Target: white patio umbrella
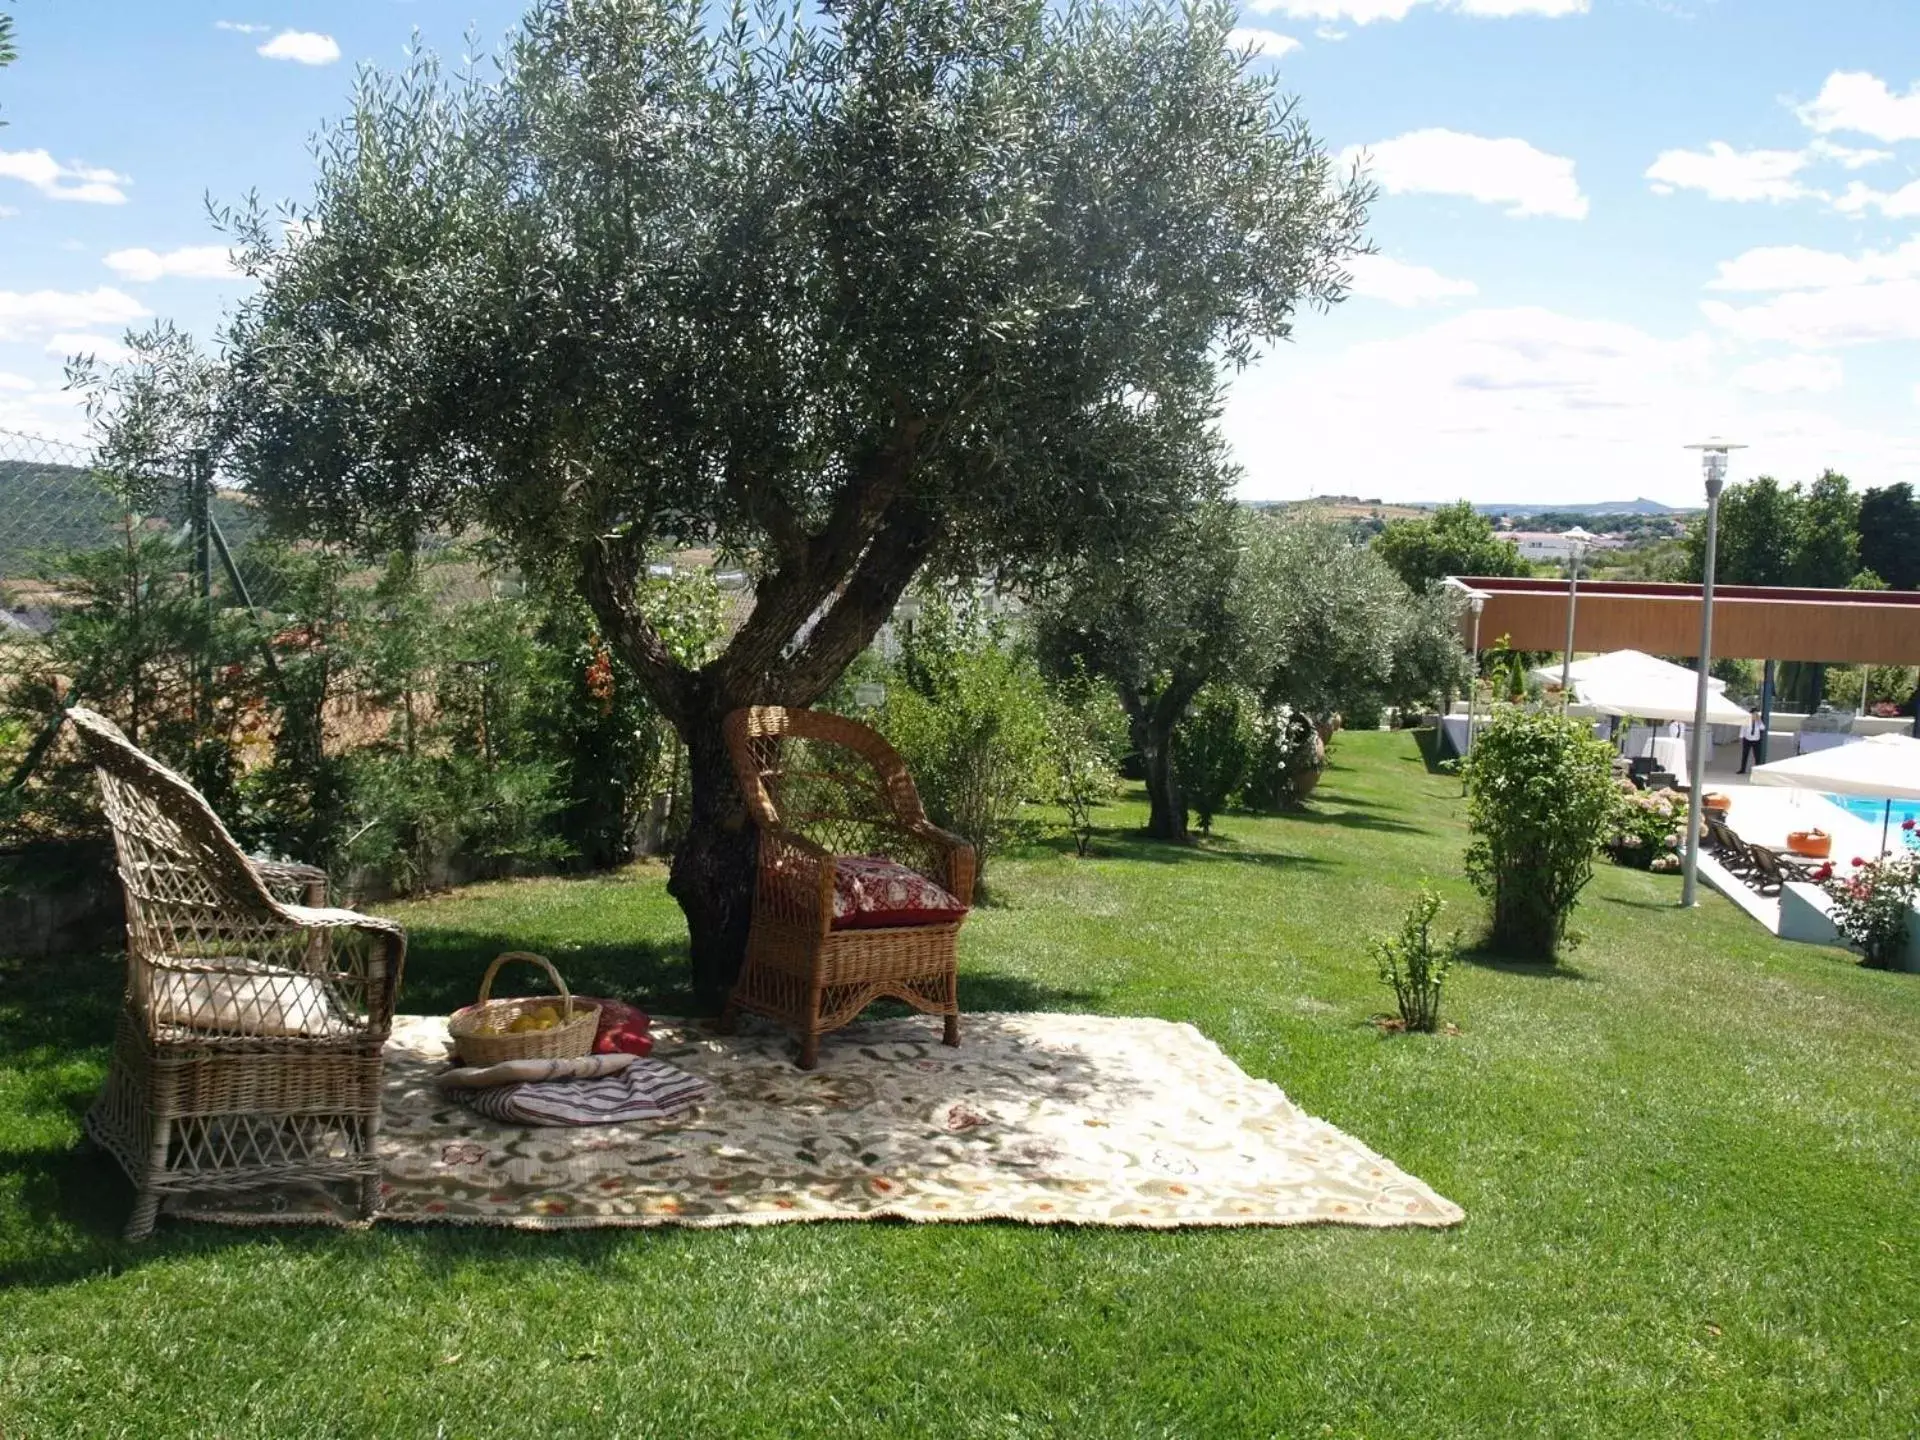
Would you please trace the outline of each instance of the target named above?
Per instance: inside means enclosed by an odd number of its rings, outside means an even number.
[[[1884,800],[1882,848],[1886,849],[1890,829],[1891,807],[1893,800],[1920,799],[1920,739],[1891,734],[1884,734],[1752,768],[1750,779],[1753,784],[1808,789],[1833,794],[1879,798]]]
[[[1587,657],[1571,666],[1570,679],[1576,701],[1603,714],[1658,720],[1692,721],[1695,716],[1697,672],[1636,650],[1623,650]],[[1747,713],[1724,697],[1724,681],[1709,679],[1708,723],[1723,725],[1742,725]],[[1545,668],[1533,672],[1541,677],[1549,674]],[[1551,679],[1557,683],[1558,669],[1551,671]]]

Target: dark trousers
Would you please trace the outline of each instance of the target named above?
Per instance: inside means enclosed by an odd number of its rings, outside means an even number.
[[[1739,769],[1738,773],[1746,773],[1752,763],[1758,763],[1762,741],[1749,739],[1743,737],[1741,743],[1742,748]]]

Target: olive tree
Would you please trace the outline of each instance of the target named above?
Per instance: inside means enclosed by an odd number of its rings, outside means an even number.
[[[1258,517],[1250,525],[1237,602],[1247,633],[1251,664],[1242,674],[1269,704],[1285,704],[1304,719],[1321,724],[1346,711],[1379,706],[1393,694],[1399,642],[1414,622],[1411,592],[1381,557],[1326,520],[1304,509],[1277,519]]]
[[[445,74],[430,56],[361,79],[349,116],[320,137],[312,200],[279,216],[252,204],[231,218],[257,286],[227,325],[224,465],[301,533],[371,545],[405,544],[425,530],[480,527],[527,568],[584,596],[608,639],[687,742],[691,828],[673,860],[671,888],[688,917],[696,989],[712,1002],[737,968],[749,910],[754,842],[720,737],[723,716],[745,703],[809,704],[859,655],[922,567],[1020,577],[1158,529],[1194,499],[1188,473],[1153,457],[1213,416],[1221,373],[1288,332],[1298,309],[1337,301],[1364,217],[1364,187],[1339,175],[1292,105],[1227,42],[1231,6],[989,0],[829,0],[817,7],[712,8],[689,0],[540,0],[491,73]],[[675,660],[633,598],[650,550],[710,545],[751,573],[754,606],[723,649],[697,668]]]
[[[1058,673],[1077,665],[1113,684],[1127,717],[1130,743],[1143,768],[1149,801],[1148,836],[1181,842],[1189,838],[1187,803],[1180,783],[1175,732],[1205,684],[1245,661],[1246,629],[1235,597],[1247,518],[1227,500],[1217,497],[1112,559],[1079,567],[1071,582],[1052,589],[1034,609],[1041,656]],[[1217,455],[1205,450],[1193,457],[1218,495],[1226,486]]]

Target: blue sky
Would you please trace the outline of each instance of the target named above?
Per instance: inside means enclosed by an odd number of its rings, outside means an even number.
[[[1734,471],[1804,478],[1831,464],[1865,485],[1920,479],[1920,2],[1879,0],[1244,0],[1242,41],[1261,49],[1329,148],[1363,154],[1383,192],[1370,229],[1381,255],[1355,265],[1355,295],[1331,313],[1302,315],[1295,338],[1235,381],[1226,421],[1252,499],[1346,492],[1390,499],[1691,499],[1699,490],[1685,442],[1721,432],[1748,443]],[[60,383],[60,353],[83,343],[107,352],[125,325],[164,315],[206,335],[236,293],[201,197],[303,196],[310,180],[307,137],[342,108],[355,64],[396,65],[415,27],[442,54],[456,55],[471,24],[491,48],[519,14],[518,0],[14,0],[21,62],[0,76],[0,427],[74,437],[83,427]]]

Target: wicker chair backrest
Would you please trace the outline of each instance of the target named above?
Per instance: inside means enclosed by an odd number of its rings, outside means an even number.
[[[110,719],[82,706],[67,712],[99,779],[104,809],[112,830],[126,903],[129,959],[230,954],[247,948],[262,935],[284,930],[287,924],[241,848],[205,800],[185,778],[137,748]]]
[[[737,710],[726,719],[725,731],[738,782],[753,820],[760,828],[800,835],[833,854],[887,854],[911,864],[919,863],[922,844],[911,834],[914,826],[925,822],[924,809],[902,759],[886,740],[868,726],[827,712],[767,706]]]

